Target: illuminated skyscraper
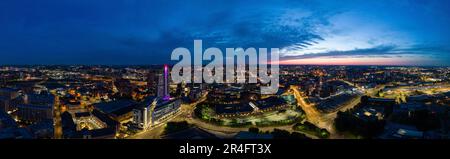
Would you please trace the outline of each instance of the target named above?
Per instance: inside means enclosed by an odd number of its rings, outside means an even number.
[[[170,99],[170,97],[168,89],[169,86],[168,81],[169,76],[168,69],[168,65],[164,65],[164,69],[163,74],[158,77],[158,87],[157,96],[166,100]]]

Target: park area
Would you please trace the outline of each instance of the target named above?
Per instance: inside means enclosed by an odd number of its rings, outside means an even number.
[[[218,125],[222,126],[239,127],[244,127],[257,126],[261,127],[266,126],[274,126],[287,125],[292,124],[305,119],[305,115],[302,110],[299,110],[295,107],[277,110],[266,112],[261,112],[244,116],[239,116],[224,118],[215,117],[214,110],[209,107],[205,105],[197,107],[196,114],[197,117],[205,121]]]

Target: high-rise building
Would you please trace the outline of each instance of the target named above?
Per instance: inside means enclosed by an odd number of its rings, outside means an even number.
[[[157,97],[163,98],[164,100],[168,100],[170,99],[169,90],[169,80],[168,65],[164,65],[164,67],[163,74],[158,76],[158,86]]]
[[[165,96],[164,92],[165,94],[164,83],[164,78],[162,74],[158,74],[158,76],[157,74],[158,78],[157,93],[157,97],[163,98]]]
[[[147,88],[150,95],[156,95],[157,93],[157,89],[156,89],[158,85],[158,76],[157,72],[156,72],[152,70],[153,71],[148,72],[146,82],[147,80]]]

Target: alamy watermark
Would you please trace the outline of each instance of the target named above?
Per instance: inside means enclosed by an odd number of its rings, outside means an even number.
[[[259,48],[258,53],[256,48],[249,48],[245,49],[241,48],[226,48],[224,56],[221,50],[215,47],[207,48],[203,53],[202,40],[194,40],[194,58],[192,58],[191,53],[187,48],[177,48],[172,51],[171,60],[176,60],[179,62],[173,66],[171,73],[172,81],[177,84],[182,82],[189,83],[254,83],[261,83],[261,94],[274,94],[278,91],[279,83],[279,48],[271,48],[269,53],[267,48]],[[203,61],[211,61],[206,65],[204,65]]]

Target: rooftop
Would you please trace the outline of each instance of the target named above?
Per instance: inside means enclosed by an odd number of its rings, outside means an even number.
[[[286,102],[286,101],[281,98],[275,97],[271,97],[257,101],[257,107],[260,109],[264,109],[272,107],[280,106],[287,103]]]
[[[215,106],[215,110],[217,114],[234,114],[239,113],[252,112],[253,110],[253,108],[248,104],[218,104]]]
[[[129,107],[133,107],[137,104],[135,101],[131,100],[119,100],[115,101],[101,103],[98,103],[93,105],[95,108],[105,113],[112,113],[121,109]]]

